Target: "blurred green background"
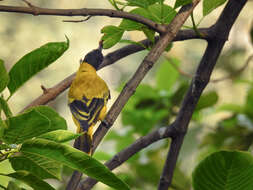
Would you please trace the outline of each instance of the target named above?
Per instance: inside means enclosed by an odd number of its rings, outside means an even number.
[[[252,61],[247,68],[237,76],[220,82],[211,82],[206,89],[195,112],[183,145],[174,177],[172,189],[186,190],[191,188],[191,173],[197,163],[204,157],[214,151],[222,149],[252,150],[253,132],[253,104]],[[0,13],[0,58],[4,60],[8,71],[22,56],[48,42],[65,41],[65,34],[70,40],[70,48],[61,58],[28,82],[10,99],[10,105],[14,113],[18,113],[23,108],[42,93],[40,86],[51,87],[77,70],[79,65],[79,61],[89,50],[97,48],[99,40],[102,36],[100,32],[101,28],[106,25],[115,25],[119,23],[120,19],[104,17],[93,17],[86,22],[78,23],[66,23],[61,21],[68,19],[78,20],[83,18],[48,16],[35,16],[12,13]],[[190,40],[174,43],[172,50],[163,56],[144,80],[128,103],[110,131],[96,152],[95,157],[102,161],[108,160],[116,153],[132,143],[139,137],[146,134],[154,129],[168,125],[175,118],[184,94],[190,82],[190,78],[180,73],[176,67],[192,76],[207,44],[200,40]],[[153,144],[133,157],[126,163],[115,170],[134,190],[151,190],[156,188],[168,150],[170,141],[163,140]],[[253,2],[249,1],[237,20],[234,26],[213,74],[212,78],[217,79],[234,73],[245,64],[248,57],[253,53],[249,33],[253,16]],[[144,51],[127,57],[110,66],[99,71],[99,75],[107,82],[110,88],[112,98],[109,103],[109,107],[117,97],[121,88],[134,72],[148,51]],[[108,1],[96,1],[80,0],[70,1],[64,0],[58,1],[30,1],[37,6],[52,8],[112,8]],[[67,92],[65,92],[49,104],[66,119],[68,123],[69,130],[76,131],[67,104]],[[223,7],[220,7],[202,20],[200,27],[207,27],[215,22]],[[62,183],[53,180],[49,182],[63,190],[72,171],[65,167]],[[136,32],[125,33],[124,38],[134,40],[145,39],[144,34]],[[10,5],[25,6],[24,2],[6,0],[1,2],[2,5]],[[0,173],[9,172],[12,168],[5,162],[0,163]],[[202,17],[200,4],[194,13],[197,23]],[[103,52],[106,54],[125,45],[121,44]],[[5,177],[0,177],[0,184],[5,185],[9,179]],[[109,189],[103,185],[99,184],[93,189]],[[186,22],[185,26],[191,26],[190,20]],[[175,1],[166,1],[173,6]],[[8,95],[7,90],[3,94]]]

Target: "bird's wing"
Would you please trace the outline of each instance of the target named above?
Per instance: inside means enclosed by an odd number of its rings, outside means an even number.
[[[79,122],[83,130],[84,131],[88,131],[89,126],[96,123],[98,119],[99,114],[102,108],[104,107],[105,103],[106,103],[104,98],[96,98],[88,99],[85,97],[84,96],[82,100],[70,99],[69,106],[74,118]]]

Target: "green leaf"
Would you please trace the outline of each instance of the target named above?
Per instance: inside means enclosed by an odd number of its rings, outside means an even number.
[[[245,106],[245,110],[248,115],[253,116],[253,112],[252,108],[253,104],[253,86],[248,90],[247,94]]]
[[[174,7],[174,9],[178,8],[178,7],[186,5],[192,3],[192,0],[176,0]]]
[[[83,134],[79,133],[74,133],[70,131],[64,130],[57,130],[53,131],[43,134],[37,137],[49,140],[60,143],[63,143],[77,138]]]
[[[173,46],[173,43],[169,43],[167,47],[165,49],[166,52],[169,52]]]
[[[0,150],[8,149],[12,148],[8,145],[6,144],[0,144]]]
[[[8,118],[12,116],[12,113],[9,107],[7,102],[3,99],[4,98],[0,96],[0,110],[3,110],[5,114],[6,117]]]
[[[153,43],[155,42],[155,32],[156,31],[152,30],[149,29],[145,27],[142,29],[147,38]]]
[[[241,105],[234,104],[230,103],[232,104],[224,104],[220,106],[217,110],[218,111],[229,111],[233,113],[243,113],[244,109]]]
[[[177,13],[173,8],[167,5],[162,4],[155,4],[148,7],[149,14],[151,15],[151,19],[156,22],[162,24],[169,24],[176,15]]]
[[[2,92],[5,88],[7,85],[9,81],[9,76],[4,65],[4,61],[0,59],[0,92]]]
[[[124,30],[129,31],[138,30],[142,30],[142,28],[146,28],[146,26],[137,22],[127,19],[123,19],[119,26],[121,28]],[[151,17],[151,16],[148,10],[147,10],[143,8],[137,8],[130,11],[131,14],[136,14],[150,19]]]
[[[18,171],[13,173],[7,174],[0,173],[0,175],[7,176],[21,181],[32,187],[33,189],[40,190],[55,190],[54,188],[47,183],[43,181],[37,177],[33,175],[26,171]]]
[[[96,160],[85,153],[72,147],[68,145],[58,143],[44,139],[36,138],[38,139],[27,140],[22,146],[20,150],[22,153],[26,153],[38,155],[38,154],[48,159],[58,162],[67,166],[71,168],[82,172],[95,179],[102,182],[107,185],[116,189],[129,190],[128,186],[111,172],[111,171],[102,164]]]
[[[103,48],[106,49],[107,49],[113,46],[120,41],[124,32],[124,30],[118,27],[111,25],[107,26],[103,28],[102,27],[101,33],[105,34],[102,36],[103,44]]]
[[[138,45],[146,49],[148,48],[146,47],[141,43],[130,40],[127,40],[123,39],[125,40],[120,40],[120,43],[124,43],[131,44]]]
[[[28,139],[38,136],[51,131],[61,129],[65,129],[67,128],[66,121],[56,112],[51,108],[47,106],[39,106],[34,108],[33,108],[24,113],[14,117],[12,117],[7,120],[8,126],[8,127],[4,132],[3,138],[6,143],[17,144],[21,143]]]
[[[183,99],[183,98],[189,87],[189,86],[188,82],[182,82],[173,94],[171,98],[171,103],[172,101],[173,105],[177,105],[178,106],[181,102]]]
[[[204,94],[200,97],[199,101],[195,109],[196,110],[204,109],[212,106],[216,104],[218,100],[218,95],[215,91],[211,91],[209,92],[208,92]]]
[[[203,16],[206,16],[207,15],[215,9],[220,6],[226,2],[226,0],[203,0]]]
[[[253,159],[252,155],[248,152],[230,151],[221,151],[212,154],[200,162],[193,173],[193,184],[194,190],[251,190],[253,186]]]
[[[128,6],[135,6],[139,7],[146,8],[150,5],[154,4],[161,1],[162,0],[127,0],[128,2]]]
[[[112,158],[112,155],[107,153],[108,152],[96,151],[94,155],[93,154],[93,158],[95,158],[97,160],[102,160],[106,161]]]
[[[12,157],[9,160],[14,170],[18,171],[23,170],[27,171],[35,175],[41,179],[55,178],[60,180],[61,179],[61,175],[62,165],[59,163],[44,157],[38,154],[38,155],[28,153],[24,153],[18,156]]]
[[[0,139],[1,139],[4,133],[4,131],[7,127],[4,121],[0,118]],[[0,144],[0,146],[1,146],[1,145]]]
[[[67,38],[67,42],[54,42],[48,43],[44,45],[37,49],[36,49],[22,57],[11,69],[9,73],[10,79],[10,81],[8,85],[11,95],[27,81],[34,75],[48,66],[56,60],[68,49],[69,45],[69,41]]]
[[[15,182],[11,181],[9,181],[7,188],[7,190],[22,190]]]
[[[157,87],[162,90],[171,90],[172,87],[176,82],[178,78],[179,74],[178,72],[172,64],[167,60],[160,65],[160,66],[157,72],[156,73],[156,77]],[[176,64],[177,67],[180,63],[178,60],[174,59],[173,60],[173,64]]]

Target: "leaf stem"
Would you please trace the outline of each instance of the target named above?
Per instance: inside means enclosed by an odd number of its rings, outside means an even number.
[[[193,25],[193,29],[196,33],[197,35],[201,36],[201,33],[199,31],[195,22],[193,12],[191,14],[191,20]]]

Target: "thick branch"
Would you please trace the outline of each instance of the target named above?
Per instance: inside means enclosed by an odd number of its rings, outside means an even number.
[[[36,7],[37,6],[29,7],[24,7],[10,6],[0,5],[0,12],[11,12],[27,14],[31,14],[35,16],[41,15],[45,15],[66,16],[106,16],[120,18],[124,18],[132,20],[143,24],[156,31],[160,33],[164,33],[166,30],[165,26],[158,24],[153,21],[142,16],[136,14],[132,14],[127,12],[108,9],[93,9],[89,8],[75,9],[52,9]]]
[[[169,126],[167,127],[163,127],[156,130],[138,139],[132,144],[121,151],[115,155],[112,159],[107,161],[105,164],[110,170],[112,170],[119,166],[126,161],[132,156],[148,146],[153,143],[160,140],[165,138],[172,137],[174,132],[175,131],[173,127]],[[89,177],[84,180],[84,181],[80,183],[77,189],[77,190],[81,190],[83,189],[88,190],[92,188],[97,182],[95,179]]]
[[[167,190],[171,183],[172,179],[173,173],[181,146],[191,118],[196,105],[204,89],[208,83],[212,72],[219,56],[231,29],[231,28],[247,0],[240,1],[234,0],[230,0],[224,9],[220,17],[216,23],[213,27],[213,33],[216,38],[208,41],[208,45],[206,49],[205,53],[197,69],[195,76],[187,93],[184,99],[178,115],[174,123],[175,129],[178,131],[176,136],[173,137],[171,145],[160,180],[158,190]]]
[[[70,86],[75,75],[75,73],[72,74],[51,88],[48,88],[46,93],[44,93],[34,100],[24,108],[21,112],[29,108],[40,105],[44,105],[55,99],[58,95],[65,91]],[[110,65],[123,58],[134,53],[144,50],[145,49],[141,46],[132,44],[133,45],[128,45],[113,52],[106,55],[100,69],[106,66]],[[190,39],[209,39],[210,34],[209,33],[209,29],[208,29],[202,28],[204,29],[200,29],[200,31],[203,37],[198,36],[193,30],[183,30],[179,31],[177,35],[174,39],[173,41],[180,41]],[[152,43],[148,40],[143,40],[139,42],[141,43],[147,47]],[[157,42],[159,38],[157,35],[156,40]]]

